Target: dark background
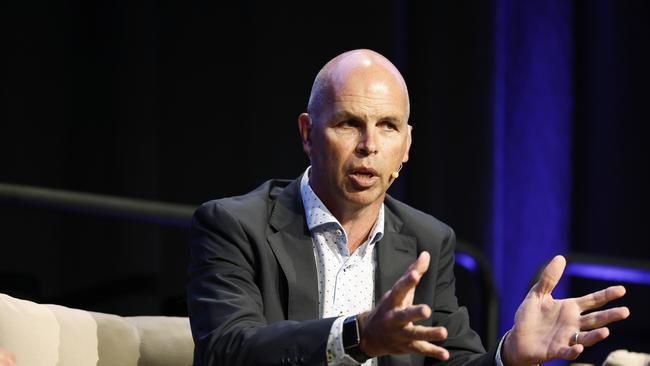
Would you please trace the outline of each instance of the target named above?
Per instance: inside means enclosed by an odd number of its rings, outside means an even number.
[[[312,80],[321,66],[340,52],[356,48],[371,48],[390,58],[402,72],[409,86],[414,136],[411,156],[391,194],[453,226],[458,237],[473,244],[491,258],[494,199],[494,86],[498,9],[509,8],[509,19],[523,22],[554,2],[531,1],[524,4],[506,0],[429,2],[380,0],[363,2],[282,2],[60,1],[12,2],[5,4],[3,111],[0,134],[0,182],[31,185],[196,205],[209,199],[247,192],[268,178],[295,178],[308,166],[297,135],[297,115],[305,109]],[[563,163],[570,166],[567,243],[562,253],[577,252],[643,261],[650,260],[648,232],[649,168],[650,7],[646,1],[568,1],[569,68],[570,88],[569,135],[559,136],[570,141]],[[2,250],[0,257],[0,291],[27,298],[122,314],[183,314],[187,234],[183,229],[0,204]],[[500,287],[500,291],[521,300],[523,293]],[[536,268],[508,275],[529,278]],[[647,299],[647,287],[640,287],[635,296]],[[522,38],[527,50],[537,47]],[[517,28],[508,39],[519,40]]]

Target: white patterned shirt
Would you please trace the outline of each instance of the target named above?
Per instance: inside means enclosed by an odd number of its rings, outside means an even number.
[[[345,353],[342,340],[342,329],[344,320],[349,316],[371,310],[374,304],[374,276],[376,264],[374,246],[383,237],[384,223],[384,208],[383,203],[377,218],[367,240],[352,253],[348,251],[347,234],[342,226],[312,190],[309,184],[309,166],[303,175],[301,182],[301,194],[306,216],[307,225],[311,233],[318,278],[319,302],[319,313],[321,318],[330,317],[338,317],[332,325],[327,345],[327,365],[358,365],[358,363]],[[371,365],[373,361],[369,360],[362,365]]]
[[[359,364],[344,352],[342,338],[343,321],[349,316],[358,314],[372,309],[374,305],[374,276],[376,265],[374,246],[383,237],[384,225],[384,205],[382,204],[376,221],[367,240],[350,256],[347,246],[347,234],[342,226],[312,190],[309,184],[309,166],[302,176],[300,188],[307,225],[311,233],[317,272],[319,296],[319,314],[321,318],[338,316],[331,328],[326,349],[328,366],[351,366]],[[501,358],[501,350],[505,336],[499,342],[495,356],[496,366],[503,366]],[[363,366],[377,365],[376,358],[364,362]]]

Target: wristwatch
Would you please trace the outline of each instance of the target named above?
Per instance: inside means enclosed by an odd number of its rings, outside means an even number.
[[[355,316],[351,316],[345,319],[343,325],[342,336],[343,346],[346,354],[352,358],[360,364],[364,363],[371,357],[364,353],[360,348],[361,336],[359,324],[356,314]]]

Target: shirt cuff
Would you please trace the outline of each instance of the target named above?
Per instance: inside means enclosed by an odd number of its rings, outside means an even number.
[[[349,316],[343,316],[336,319],[332,325],[328,338],[326,352],[327,366],[356,366],[360,364],[345,353],[342,336],[343,326],[344,321]]]
[[[503,361],[502,363],[501,352],[502,346],[505,339],[509,334],[511,330],[508,330],[501,339],[496,350],[495,361],[496,366],[504,366]],[[536,365],[531,365],[534,366],[540,366],[540,364],[534,364]]]
[[[504,366],[503,361],[502,363],[501,352],[502,346],[505,339],[510,332],[511,331],[507,331],[501,339],[499,343],[496,351],[495,360],[496,366]]]

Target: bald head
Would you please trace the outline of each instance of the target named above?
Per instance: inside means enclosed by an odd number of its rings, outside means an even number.
[[[387,190],[396,177],[402,163],[407,162],[411,141],[411,130],[408,124],[409,110],[408,94],[404,80],[393,64],[378,53],[368,50],[354,50],[340,55],[329,62],[320,70],[313,84],[307,112],[299,116],[298,123],[304,150],[311,162],[309,184],[327,208],[340,220],[355,217],[363,210],[374,220],[377,216]]]
[[[398,90],[396,94],[405,105],[407,117],[409,113],[409,104],[408,91],[403,77],[394,65],[382,55],[374,51],[365,49],[359,49],[346,52],[329,61],[317,74],[312,87],[308,105],[308,113],[314,121],[321,121],[322,109],[335,102],[337,95],[343,91],[348,85],[352,84],[369,89],[375,88],[392,88]]]

